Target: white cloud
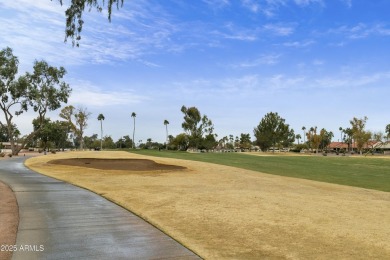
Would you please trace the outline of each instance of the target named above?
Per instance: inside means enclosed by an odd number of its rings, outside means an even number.
[[[341,2],[342,2],[349,8],[353,7],[352,6],[352,0],[341,0]]]
[[[236,65],[231,66],[237,68],[241,68],[256,67],[262,65],[274,65],[278,63],[281,56],[281,54],[272,54],[268,55],[263,55],[256,59],[243,62],[240,63]]]
[[[311,45],[315,43],[315,41],[313,40],[304,40],[306,41],[301,41],[287,42],[283,44],[284,46],[288,47],[303,48]]]
[[[208,100],[203,93],[207,92],[209,98],[213,100],[217,97],[222,100],[226,98],[242,96],[249,98],[258,98],[263,95],[268,96],[272,95],[275,91],[290,94],[298,91],[305,92],[310,91],[313,95],[324,89],[335,89],[355,91],[361,88],[365,89],[372,87],[388,89],[388,84],[390,77],[390,71],[367,74],[345,74],[341,73],[337,74],[327,75],[320,77],[304,75],[290,75],[283,73],[278,73],[269,75],[251,74],[235,77],[231,77],[211,79],[197,79],[190,81],[172,83],[178,96],[190,96],[194,98],[199,97]]]
[[[224,30],[223,32],[219,30],[214,30],[212,33],[214,36],[221,37],[225,39],[237,40],[242,41],[255,41],[258,39],[258,35],[259,31],[257,28],[251,29],[243,28],[235,25],[231,23],[229,23],[224,26]]]
[[[294,1],[288,0],[267,0],[263,1],[249,0],[241,0],[242,6],[243,6],[249,10],[254,13],[261,13],[267,17],[270,18],[277,16],[281,8],[284,8],[290,5],[296,5],[302,8],[306,7],[310,5],[316,4],[322,7],[326,6],[324,0],[292,0]],[[343,1],[347,1],[349,0],[345,0]]]
[[[305,78],[300,76],[293,77],[289,77],[282,74],[277,74],[270,77],[268,77],[264,79],[265,83],[268,87],[269,88],[274,90],[283,89],[287,89],[296,88],[301,84],[305,82]]]
[[[383,87],[387,87],[387,84],[384,86],[382,84],[390,79],[390,72],[375,72],[377,73],[362,75],[351,75],[335,77],[326,77],[315,80],[317,86],[323,88],[354,88],[368,86],[375,84],[381,84]]]
[[[324,65],[325,62],[323,60],[319,60],[317,59],[313,61],[312,64],[316,66],[319,66]]]
[[[230,1],[228,0],[201,0],[205,3],[211,7],[217,9],[224,7],[228,5],[230,5]]]
[[[294,28],[291,26],[276,24],[267,24],[262,27],[267,31],[269,31],[274,34],[280,36],[286,36],[290,35],[294,32]]]
[[[358,23],[358,24],[351,26],[344,25],[337,28],[328,30],[327,34],[338,34],[350,39],[354,40],[367,38],[371,36],[389,36],[390,34],[390,28],[385,25],[386,24],[381,23],[371,24],[371,25],[364,23]]]
[[[294,0],[295,4],[299,6],[303,7],[307,6],[311,4],[317,4],[324,5],[324,1],[322,0]]]
[[[83,81],[76,81],[71,83],[73,91],[68,103],[73,104],[82,105],[88,107],[111,107],[115,106],[137,104],[151,99],[149,97],[135,94],[133,90],[105,90],[96,86],[89,82]]]
[[[283,43],[283,46],[289,47],[300,48],[304,48],[311,45],[315,43],[315,41],[313,40],[304,40],[306,41],[301,41],[287,42]]]
[[[252,12],[254,13],[258,13],[261,9],[261,7],[259,3],[252,0],[243,0],[242,3],[243,6],[248,9]]]

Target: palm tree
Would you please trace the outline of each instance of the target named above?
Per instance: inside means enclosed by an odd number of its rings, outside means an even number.
[[[386,127],[385,131],[387,135],[386,136],[387,142],[390,136],[390,125],[389,123]]]
[[[105,118],[103,114],[99,114],[97,118],[100,122],[101,124],[101,145],[100,150],[102,150],[102,138],[103,134],[102,121],[106,120],[105,119]]]
[[[342,138],[343,128],[341,127],[339,127],[339,130],[341,134],[341,137],[340,142],[344,142],[342,140],[344,139]]]
[[[134,143],[135,138],[134,140],[135,132],[135,121],[136,113],[134,112],[132,112],[131,117],[133,117],[133,127],[134,125],[133,129],[133,133],[132,146],[133,150],[134,149],[134,145],[135,141]]]
[[[167,126],[169,123],[169,121],[168,120],[164,120],[164,124],[166,127],[166,143],[167,141],[166,146],[166,150],[168,150],[168,145],[169,141],[168,136],[168,130]]]
[[[302,135],[298,134],[295,136],[298,141],[298,146],[300,144],[299,141],[302,137],[300,136]]]
[[[303,125],[302,129],[304,133],[303,138],[304,138],[304,142],[305,144],[305,140],[306,132],[305,134],[306,127],[304,126]]]
[[[311,153],[312,151],[312,143],[314,140],[313,135],[314,137],[314,132],[315,128],[314,127],[310,127],[309,131],[308,132],[308,143]]]

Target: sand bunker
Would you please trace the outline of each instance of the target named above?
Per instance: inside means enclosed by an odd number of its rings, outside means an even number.
[[[69,159],[60,159],[54,160],[47,162],[50,164],[64,165],[73,166],[85,167],[104,170],[117,170],[140,171],[165,171],[182,170],[186,169],[185,167],[173,165],[161,164],[155,162],[151,160],[143,159],[109,159],[87,158],[73,158]]]

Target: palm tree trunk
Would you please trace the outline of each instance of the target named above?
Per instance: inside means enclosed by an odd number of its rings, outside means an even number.
[[[168,136],[168,132],[167,123],[166,125],[166,150],[168,150],[168,141],[169,143]]]
[[[102,124],[102,120],[100,120],[101,122],[101,148],[100,146],[101,149],[99,150],[102,150],[102,139],[103,131]]]
[[[134,121],[133,126],[134,124],[133,131],[133,139],[132,142],[133,140],[132,145],[132,149],[134,149],[135,143],[134,136],[135,138],[135,118],[134,116],[134,120],[133,123]]]

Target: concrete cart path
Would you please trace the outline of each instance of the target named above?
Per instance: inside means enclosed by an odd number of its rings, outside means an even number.
[[[23,166],[24,158],[19,157],[0,161],[0,179],[11,187],[15,193],[19,206],[20,221],[17,236],[17,249],[12,259],[161,259],[199,259],[199,257],[159,230],[125,209],[91,192],[64,182],[36,173]]]

